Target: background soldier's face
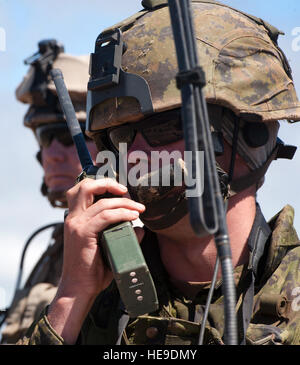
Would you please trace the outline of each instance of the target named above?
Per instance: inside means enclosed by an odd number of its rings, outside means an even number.
[[[50,146],[42,148],[42,163],[45,175],[45,183],[51,191],[58,191],[67,190],[73,186],[74,186],[75,180],[82,170],[75,146],[74,145],[68,146],[63,145],[54,138]],[[95,160],[97,152],[94,143],[89,141],[87,145],[93,159]]]

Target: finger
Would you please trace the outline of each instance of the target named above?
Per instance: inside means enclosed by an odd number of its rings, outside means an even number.
[[[139,212],[137,211],[132,210],[124,208],[117,208],[119,209],[115,209],[105,210],[101,212],[89,221],[89,229],[92,229],[95,234],[97,234],[101,232],[111,225],[117,223],[129,221],[133,221],[139,217]]]
[[[79,213],[84,211],[93,204],[95,195],[101,195],[107,192],[116,195],[122,195],[127,192],[127,188],[116,181],[110,178],[106,178],[95,180],[87,178],[78,184],[68,191],[66,195],[69,209],[69,213]]]
[[[98,214],[104,210],[114,209],[119,208],[124,208],[137,211],[140,213],[144,212],[145,208],[145,206],[144,205],[127,198],[106,198],[98,201],[86,209],[85,213],[86,217],[90,218]]]

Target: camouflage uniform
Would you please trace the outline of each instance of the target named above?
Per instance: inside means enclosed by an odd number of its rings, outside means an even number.
[[[279,31],[262,20],[209,0],[193,0],[195,27],[199,57],[206,76],[205,96],[209,106],[217,106],[231,111],[242,122],[271,124],[283,119],[294,121],[300,120],[300,104],[295,91],[290,68],[284,54],[277,45]],[[294,209],[288,205],[267,224],[264,220],[257,205],[257,215],[248,242],[250,257],[247,264],[235,268],[234,273],[237,292],[237,305],[239,340],[243,341],[246,318],[250,320],[246,335],[246,344],[300,344],[298,296],[300,284],[298,272],[300,256],[298,237],[293,226]],[[87,110],[88,134],[98,143],[98,132],[113,126],[144,120],[146,113],[158,113],[180,107],[181,101],[180,93],[176,86],[175,77],[178,69],[166,0],[143,0],[144,10],[102,33],[110,34],[118,28],[122,31],[126,45],[122,58],[122,68],[124,72],[144,79],[148,83],[153,108],[143,112],[138,99],[129,95],[120,95],[120,89],[98,91],[92,81],[97,81],[97,77],[91,79]],[[86,319],[77,342],[83,344],[152,344],[169,344],[188,345],[197,343],[209,285],[195,286],[190,283],[175,282],[167,274],[161,262],[155,234],[146,228],[146,234],[141,245],[157,289],[160,309],[156,312],[130,319],[125,329],[121,326],[124,310],[114,283],[99,295]],[[223,344],[224,326],[223,299],[220,280],[216,285],[205,332],[204,344]],[[19,344],[66,344],[47,321],[47,307],[38,320],[34,323]],[[270,162],[278,157],[273,151],[276,144],[276,138],[268,144],[269,151],[263,149],[264,157],[257,157],[258,164],[252,164],[245,151],[238,150],[256,176],[252,174],[250,186],[256,183],[258,189]],[[222,130],[230,145],[232,141],[229,129]],[[238,180],[233,186],[239,191],[244,182]],[[261,235],[264,239],[253,239]],[[253,155],[258,149],[252,148]],[[101,98],[106,93],[107,99]],[[248,176],[243,180],[250,180]]]
[[[250,345],[277,344],[300,345],[300,308],[299,304],[300,282],[299,274],[300,256],[300,242],[293,226],[294,212],[292,206],[287,206],[268,223],[272,231],[266,243],[264,253],[259,262],[255,284],[255,292],[251,322],[247,330],[246,343]],[[190,345],[197,344],[199,333],[199,329],[208,291],[209,285],[194,287],[190,284],[177,282],[176,288],[170,280],[161,263],[154,233],[148,230],[142,243],[142,247],[156,286],[159,299],[160,307],[157,312],[142,316],[131,320],[122,336],[122,344],[155,345]],[[116,286],[113,284],[98,296],[82,328],[77,344],[109,345],[116,344],[118,337],[118,322],[122,315],[122,308]],[[221,280],[216,285],[205,332],[204,344],[223,344],[223,299],[221,291]],[[45,344],[60,345],[64,344],[63,339],[51,328],[44,311],[38,321],[34,323],[19,344]],[[241,307],[241,301],[247,285],[247,275],[249,268],[245,264],[234,269],[235,280],[238,296],[237,306],[238,314]],[[199,316],[197,323],[193,321],[197,312]],[[177,288],[181,286],[182,290]]]
[[[37,319],[44,307],[50,303],[55,296],[62,270],[63,256],[63,222],[57,224],[53,229],[50,245],[36,264],[29,276],[23,288],[16,291],[5,322],[5,326],[2,332],[2,343],[16,343],[19,338],[23,336],[33,321]],[[31,84],[32,75],[35,71],[33,65],[16,91],[17,100],[30,105],[29,109],[24,118],[24,125],[32,129],[35,134],[35,127],[46,124],[54,124],[60,122],[65,122],[64,116],[59,108],[58,100],[56,96],[56,90],[53,82],[47,79],[46,95],[51,95],[50,99],[46,99],[36,82]],[[88,56],[74,56],[64,53],[59,53],[52,66],[61,69],[64,74],[65,81],[76,110],[77,117],[80,122],[85,122],[85,118],[86,86],[88,78]],[[64,192],[54,193],[49,192],[45,183],[42,183],[42,191],[43,195],[47,196],[49,201],[53,206],[66,207]],[[46,101],[53,100],[57,103],[52,105]],[[40,156],[38,156],[39,162],[42,163]],[[74,184],[76,177],[74,176]]]
[[[14,344],[26,333],[32,322],[38,318],[44,307],[50,303],[55,296],[62,268],[63,254],[63,223],[56,225],[53,231],[51,241],[48,249],[44,252],[32,271],[23,288],[18,290],[15,294],[5,322],[5,327],[2,332],[2,343],[7,343]]]

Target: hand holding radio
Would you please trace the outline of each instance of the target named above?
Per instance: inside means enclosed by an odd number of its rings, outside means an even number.
[[[95,196],[107,193],[114,195],[122,196],[127,192],[127,188],[111,179],[106,178],[98,180],[85,179],[68,191],[67,196],[69,207],[69,213],[65,221],[64,256],[64,264],[62,278],[62,282],[72,290],[81,291],[89,296],[96,295],[107,287],[112,280],[113,276],[109,268],[103,264],[103,261],[99,252],[101,249],[98,244],[98,233],[102,232],[108,227],[116,223],[135,220],[145,209],[143,205],[125,197],[105,198],[94,202]]]

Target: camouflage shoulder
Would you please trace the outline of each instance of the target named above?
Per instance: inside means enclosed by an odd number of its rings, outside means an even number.
[[[247,332],[248,340],[253,344],[269,344],[300,345],[300,278],[299,274],[300,258],[300,245],[289,250],[282,260],[280,264],[269,279],[256,296],[255,303],[255,313]]]
[[[63,338],[57,334],[50,324],[48,320],[46,315],[48,307],[46,307],[42,313],[37,321],[32,323],[32,324],[24,336],[15,344],[20,345],[66,345],[66,344]]]
[[[294,226],[294,219],[295,213],[293,207],[287,204],[283,209],[272,218],[270,219],[268,223],[272,231],[271,239],[265,264],[263,271],[263,275],[262,280],[263,282],[272,275],[288,252],[289,251],[299,246],[300,246],[299,238]]]
[[[5,327],[2,332],[2,343],[13,344],[24,335],[33,322],[39,319],[40,314],[43,310],[52,300],[56,293],[57,288],[48,283],[40,283],[30,288],[30,287],[21,290],[17,290],[5,321]]]

